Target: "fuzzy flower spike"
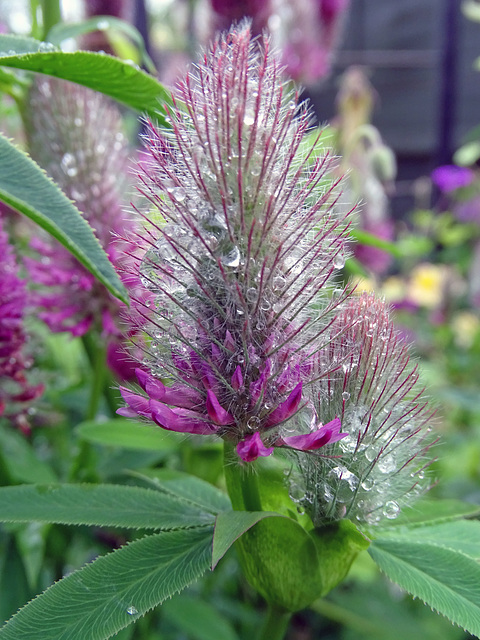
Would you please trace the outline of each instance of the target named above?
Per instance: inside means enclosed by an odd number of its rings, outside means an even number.
[[[136,312],[148,321],[149,347],[136,375],[143,392],[122,388],[127,407],[119,411],[124,416],[149,418],[165,429],[186,433],[216,435],[234,443],[241,460],[248,462],[271,454],[276,447],[312,452],[343,438],[340,420],[333,415],[327,424],[317,409],[321,380],[342,366],[328,359],[328,343],[336,338],[330,326],[349,293],[334,288],[334,272],[344,264],[349,212],[340,204],[338,183],[333,180],[335,159],[323,151],[318,156],[304,137],[309,127],[309,113],[298,101],[298,95],[284,82],[278,57],[270,51],[269,40],[252,41],[248,22],[226,34],[218,37],[200,63],[179,83],[176,102],[170,114],[173,129],[161,132],[151,126],[147,144],[151,160],[139,168],[140,190],[150,205],[142,239],[146,251],[137,257],[137,272],[150,295],[148,302],[136,301]]]

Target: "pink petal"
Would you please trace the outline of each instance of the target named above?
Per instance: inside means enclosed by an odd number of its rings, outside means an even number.
[[[207,394],[206,407],[208,415],[214,424],[221,425],[225,425],[232,424],[234,421],[233,416],[221,406],[218,400],[213,391],[209,390],[208,389]]]
[[[193,408],[204,402],[201,394],[190,387],[181,385],[175,385],[171,387],[165,386],[159,379],[155,378],[148,373],[138,368],[135,371],[135,372],[140,385],[152,400],[157,400],[166,404],[186,408]]]
[[[283,422],[292,416],[297,410],[302,398],[302,383],[300,382],[293,390],[285,401],[278,406],[277,408],[268,415],[267,420],[265,424],[265,428],[268,428]]]
[[[243,376],[241,370],[241,368],[238,364],[233,375],[232,374],[231,381],[232,387],[236,390],[240,389],[243,385]]]
[[[337,441],[347,436],[347,433],[340,433],[341,423],[339,419],[335,418],[334,420],[319,428],[317,431],[305,435],[291,436],[277,440],[276,446],[280,446],[285,445],[294,449],[305,451],[308,450],[316,450],[326,445]]]
[[[149,399],[141,395],[135,393],[124,387],[120,387],[120,391],[123,398],[128,405],[128,407],[121,408],[117,410],[117,414],[127,417],[137,417],[138,415],[152,419],[152,414],[149,405]]]
[[[165,429],[183,433],[189,433],[201,435],[211,435],[217,430],[216,426],[204,420],[202,414],[186,409],[179,408],[171,409],[160,402],[151,399],[150,404],[152,418],[157,424]]]
[[[265,457],[271,455],[274,449],[273,447],[268,448],[264,445],[258,432],[256,432],[249,436],[244,440],[238,443],[237,448],[237,453],[242,460],[246,462],[251,462],[255,460],[260,456]]]

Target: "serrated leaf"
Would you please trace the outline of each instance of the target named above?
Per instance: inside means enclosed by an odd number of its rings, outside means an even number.
[[[472,634],[480,636],[480,566],[477,561],[461,552],[435,545],[422,540],[416,528],[416,540],[406,541],[399,538],[388,537],[374,540],[369,548],[369,553],[380,568],[388,577],[414,596],[420,598],[431,607]]]
[[[173,450],[178,448],[180,440],[177,434],[170,434],[165,430],[157,427],[116,418],[105,422],[87,421],[77,426],[75,431],[79,437],[90,442],[107,446],[118,447],[134,450],[158,451]]]
[[[34,161],[8,141],[4,136],[0,134],[0,200],[27,216],[47,231],[60,242],[114,295],[125,302],[128,302],[128,295],[115,270],[92,230],[79,211]]]
[[[452,499],[437,500],[431,499],[424,499],[419,501],[412,506],[404,508],[396,519],[390,520],[383,520],[379,526],[382,529],[394,529],[398,527],[421,525],[430,522],[438,522],[476,516],[480,514],[480,506]]]
[[[232,545],[247,531],[263,519],[271,517],[285,517],[280,514],[272,512],[258,512],[236,511],[231,511],[218,514],[216,518],[212,552],[212,569],[214,569],[218,563]]]
[[[28,522],[33,521],[68,524],[80,524],[100,526],[115,526],[131,528],[175,529],[213,524],[214,518],[212,514],[169,496],[150,489],[119,485],[71,484],[26,485],[4,487],[0,487],[0,520],[6,522]]]
[[[149,469],[139,473],[135,472],[131,474],[148,482],[157,489],[166,493],[173,497],[184,500],[200,508],[215,514],[225,511],[231,511],[231,504],[227,495],[211,484],[194,476],[179,471],[167,469]]]
[[[192,640],[210,640],[214,639],[229,640],[237,640],[238,637],[229,621],[223,616],[210,604],[202,601],[192,596],[181,595],[165,603],[162,608],[162,614],[174,627],[183,632]]]
[[[124,547],[99,559],[59,581],[18,612],[0,631],[0,640],[18,640],[22,638],[33,640],[105,640],[169,597],[180,591],[206,571],[210,563],[212,530],[203,528],[155,534],[131,543]]]
[[[407,541],[416,541],[420,539],[424,542],[429,543],[459,551],[475,559],[480,559],[480,521],[476,520],[457,520],[455,521],[449,521],[438,524],[419,526],[412,528],[403,527],[398,529],[384,530],[382,533],[382,539],[391,539]]]
[[[155,66],[152,61],[146,50],[143,38],[139,31],[131,24],[120,19],[107,15],[101,15],[76,23],[65,23],[61,22],[54,25],[47,35],[47,41],[59,46],[64,40],[77,37],[95,31],[119,31],[133,41],[139,52],[142,60],[151,73],[155,73]]]
[[[18,39],[13,36],[2,35],[0,39],[0,46],[4,55],[0,57],[0,65],[49,75],[74,82],[105,94],[118,101],[138,111],[146,113],[157,120],[161,124],[165,124],[164,113],[164,103],[171,103],[171,95],[155,78],[130,63],[110,55],[87,51],[65,52],[58,50],[52,45],[52,50],[44,51],[45,44],[31,39]],[[27,48],[22,51],[21,46],[24,40]]]

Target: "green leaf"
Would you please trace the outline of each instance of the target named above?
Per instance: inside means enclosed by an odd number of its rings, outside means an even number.
[[[165,603],[162,608],[162,615],[179,630],[183,632],[189,639],[196,640],[210,640],[214,639],[229,640],[235,640],[239,639],[230,622],[215,609],[212,605],[191,596],[183,594]]]
[[[0,65],[50,75],[77,83],[105,94],[134,109],[146,113],[165,126],[164,103],[171,103],[170,93],[153,77],[130,63],[109,55],[87,51],[65,52],[57,50],[51,45],[52,51],[41,50],[47,45],[38,42],[36,51],[30,52],[33,45],[28,38],[29,52],[19,51],[18,41],[12,36],[2,35],[0,41],[4,55],[0,57]],[[11,48],[8,42],[8,38],[13,38]],[[17,52],[13,56],[10,51]]]
[[[0,34],[0,57],[12,56],[18,54],[34,53],[45,48],[46,44],[33,38],[9,34]]]
[[[398,258],[404,257],[402,253],[395,243],[381,238],[371,233],[358,229],[354,229],[349,233],[356,241],[364,245],[374,247],[385,251]]]
[[[417,502],[414,506],[404,508],[398,517],[393,520],[383,520],[379,526],[382,530],[406,526],[421,525],[430,522],[438,522],[476,516],[480,514],[480,506],[452,499],[437,500],[431,499],[425,499]]]
[[[155,66],[146,50],[143,38],[139,31],[131,24],[120,19],[106,15],[101,15],[76,23],[57,23],[49,32],[46,39],[55,45],[60,45],[65,39],[74,38],[95,31],[117,31],[127,36],[136,46],[140,54],[141,59],[152,74],[156,72]]]
[[[57,479],[53,471],[47,463],[39,459],[31,445],[19,432],[4,427],[0,427],[0,461],[9,478],[12,483],[26,482],[27,483],[42,482],[46,483],[55,482]]]
[[[0,200],[27,216],[47,231],[60,242],[114,295],[126,303],[128,295],[115,270],[90,227],[78,210],[36,163],[7,140],[4,136],[0,135]]]
[[[470,166],[478,160],[480,156],[480,141],[473,141],[467,143],[463,145],[454,153],[453,158],[453,162],[461,166]],[[480,57],[475,62],[474,67],[477,71],[480,70]]]
[[[213,542],[212,559],[212,571],[221,559],[232,545],[248,530],[264,518],[273,517],[285,517],[280,514],[272,512],[262,512],[232,511],[219,514],[216,519]]]
[[[388,577],[414,596],[420,598],[427,604],[472,634],[480,636],[480,566],[477,561],[461,552],[423,541],[420,534],[421,529],[414,529],[415,540],[405,540],[393,536],[374,540],[369,548],[369,553],[380,568]]]
[[[157,489],[168,494],[173,497],[178,499],[185,500],[197,507],[214,514],[231,510],[231,504],[228,496],[216,487],[207,482],[196,477],[182,472],[168,469],[153,469],[148,470],[144,470],[140,473],[131,473],[136,477],[140,478],[148,482]]]
[[[118,447],[134,450],[159,451],[173,450],[178,448],[180,440],[177,434],[172,434],[161,428],[127,420],[113,419],[104,422],[86,421],[77,426],[75,431],[79,437],[90,442],[107,446]]]
[[[174,529],[211,524],[215,521],[212,514],[167,495],[146,488],[117,485],[76,484],[69,485],[50,484],[52,485],[25,485],[5,487],[0,488],[0,520],[6,522],[28,522],[33,521],[70,524],[82,524],[100,526],[114,526],[135,528]]]
[[[476,520],[457,520],[436,524],[417,527],[409,529],[405,527],[382,532],[382,539],[393,539],[403,541],[414,541],[420,539],[424,542],[433,544],[461,552],[475,559],[480,559],[480,521]]]
[[[181,590],[204,573],[210,565],[212,532],[210,528],[165,532],[145,537],[101,558],[61,580],[18,612],[0,631],[0,640],[17,640],[24,638],[30,640],[101,640],[109,638],[148,611]]]

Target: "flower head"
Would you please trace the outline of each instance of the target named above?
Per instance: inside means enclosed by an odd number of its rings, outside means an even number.
[[[127,142],[122,130],[120,114],[103,96],[78,85],[52,78],[38,80],[33,86],[27,108],[29,153],[74,202],[95,230],[98,238],[114,265],[118,260],[118,245],[114,243],[112,233],[122,233],[128,224],[122,209],[122,197],[125,187],[127,159]],[[54,332],[67,331],[76,336],[84,335],[93,324],[100,327],[104,335],[120,336],[119,316],[121,305],[69,252],[50,238],[34,237],[30,246],[40,255],[40,259],[26,258],[32,280],[41,287],[33,295],[33,303],[40,308],[39,316]]]
[[[321,459],[296,455],[297,471],[291,474],[291,495],[310,515],[317,526],[344,516],[372,524],[385,517],[391,519],[398,515],[402,506],[426,490],[428,481],[425,477],[426,453],[432,443],[429,426],[433,413],[428,407],[419,379],[417,367],[410,359],[408,346],[394,328],[385,303],[370,294],[352,297],[330,329],[338,335],[338,327],[348,327],[342,335],[331,342],[331,359],[343,363],[340,371],[321,380],[320,402],[321,414],[327,420],[337,414],[348,436],[329,449],[330,457]]]
[[[140,189],[152,208],[138,243],[147,244],[144,253],[138,255],[134,276],[140,276],[151,297],[147,301],[134,300],[138,314],[148,320],[149,349],[136,374],[142,391],[121,390],[128,407],[119,411],[124,415],[145,417],[164,428],[180,432],[221,436],[237,445],[237,454],[246,462],[269,454],[277,447],[312,452],[345,436],[335,415],[326,422],[318,412],[318,392],[322,379],[342,365],[327,358],[334,314],[348,294],[341,289],[332,295],[336,270],[344,265],[349,211],[339,203],[338,185],[332,178],[335,159],[325,152],[317,157],[303,139],[309,127],[309,114],[282,79],[280,64],[266,37],[259,46],[251,40],[247,23],[217,39],[199,64],[178,86],[179,106],[171,111],[172,131],[159,133],[152,125],[147,141],[152,160],[139,168]]]

